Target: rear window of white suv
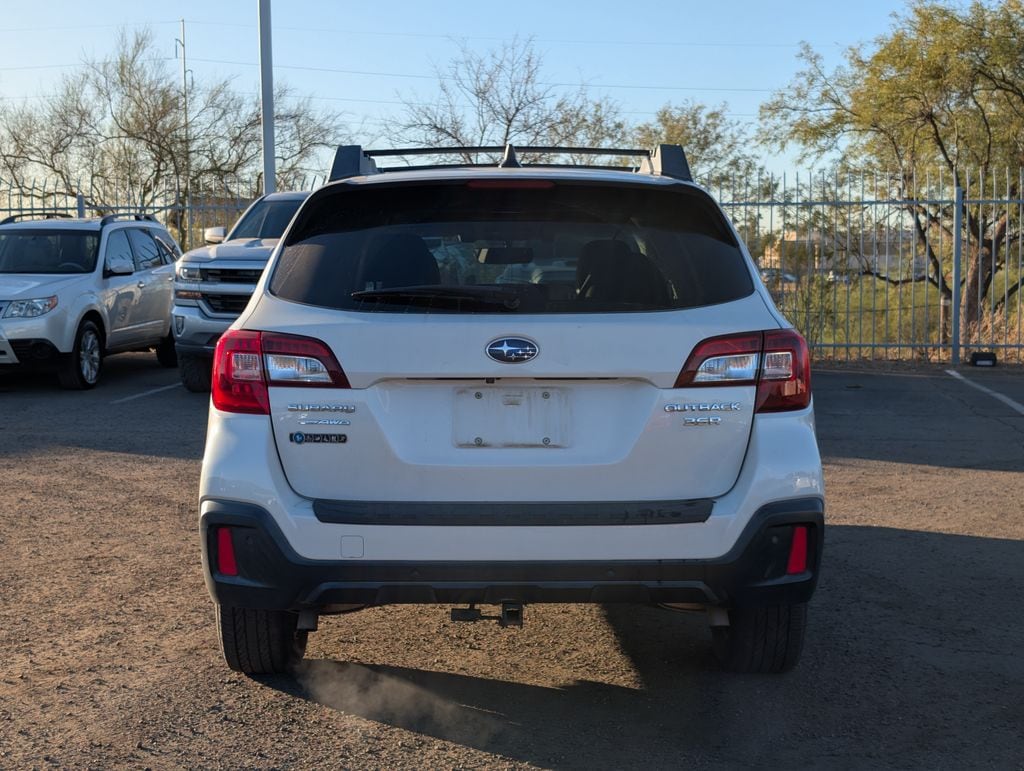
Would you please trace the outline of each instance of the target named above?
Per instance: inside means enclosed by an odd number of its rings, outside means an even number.
[[[720,210],[703,191],[682,186],[584,184],[551,180],[474,178],[453,183],[358,185],[340,185],[311,197],[292,228],[271,280],[270,292],[284,299],[317,306],[361,312],[418,313],[519,313],[526,314],[659,311],[718,304],[750,295],[754,288],[745,260]]]

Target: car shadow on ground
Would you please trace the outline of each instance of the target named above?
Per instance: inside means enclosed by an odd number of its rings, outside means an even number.
[[[683,763],[738,765],[833,765],[940,765],[969,757],[972,765],[1019,763],[1024,663],[1016,646],[1024,636],[1024,621],[1015,608],[1024,591],[1024,542],[873,527],[834,526],[829,529],[824,573],[814,600],[803,661],[791,673],[771,676],[738,675],[721,672],[710,652],[709,636],[701,616],[647,607],[607,606],[603,611],[621,650],[628,657],[642,685],[636,689],[583,680],[549,688],[515,681],[523,662],[510,662],[507,681],[413,668],[313,660],[303,662],[294,677],[264,681],[268,686],[343,712],[521,761],[557,768],[630,767],[678,767]],[[978,743],[965,748],[963,736],[978,736]]]
[[[812,374],[818,443],[824,460],[857,459],[949,468],[1021,471],[1022,465],[1019,449],[1024,419],[1010,407],[994,398],[954,379],[941,370],[918,373],[847,372],[826,370]],[[997,389],[1010,390],[996,383]]]

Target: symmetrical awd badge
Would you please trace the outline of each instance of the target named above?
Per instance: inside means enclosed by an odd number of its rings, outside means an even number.
[[[299,444],[338,444],[347,442],[347,434],[315,433],[294,432],[289,434],[289,439],[292,443]]]

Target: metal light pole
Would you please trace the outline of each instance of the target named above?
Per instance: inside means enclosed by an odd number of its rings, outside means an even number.
[[[961,271],[963,239],[963,224],[964,190],[958,184],[955,188],[954,231],[954,252],[952,278],[952,338],[951,363],[954,367],[960,364],[961,309]]]
[[[188,76],[189,72],[186,61],[185,26],[185,19],[180,19],[180,39],[176,39],[176,56],[177,54],[177,46],[180,45],[181,57],[182,95],[184,130],[184,164],[185,180],[184,223],[182,227],[182,242],[186,249],[190,246],[191,228],[192,224],[191,185],[189,119],[188,92]]]
[[[265,195],[276,191],[276,175],[274,149],[274,106],[271,33],[271,15],[270,0],[258,0],[258,28],[260,44],[261,121],[262,125],[262,139],[264,190]]]

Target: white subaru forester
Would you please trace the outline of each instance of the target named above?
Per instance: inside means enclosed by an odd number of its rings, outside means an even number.
[[[299,658],[321,615],[392,603],[448,603],[455,620],[479,620],[478,604],[495,606],[502,625],[522,624],[524,604],[544,602],[651,603],[707,613],[716,653],[727,670],[779,672],[795,665],[803,644],[807,604],[816,584],[823,543],[823,479],[813,419],[807,344],[775,307],[744,244],[712,197],[692,182],[683,149],[664,144],[653,152],[570,150],[637,157],[637,169],[520,164],[514,148],[461,148],[459,152],[505,151],[497,166],[421,166],[378,170],[375,158],[418,152],[339,147],[330,182],[309,196],[281,240],[247,308],[217,345],[200,499],[203,562],[227,664],[248,674],[284,671]],[[518,148],[549,161],[553,148]]]

